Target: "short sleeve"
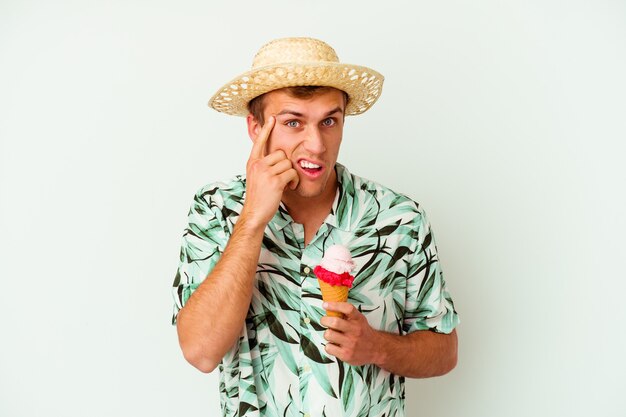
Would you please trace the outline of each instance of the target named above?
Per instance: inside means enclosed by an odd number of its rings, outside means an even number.
[[[177,315],[195,290],[204,280],[208,274],[212,270],[222,254],[227,241],[227,229],[220,209],[213,204],[208,193],[199,192],[195,196],[188,215],[188,225],[183,234],[181,247],[179,264],[173,285],[174,309],[172,324],[176,324]]]
[[[407,296],[405,304],[405,315],[402,329],[407,333],[419,330],[428,330],[448,334],[459,324],[459,318],[450,295],[447,290],[440,263],[432,230],[424,212],[421,209],[416,219],[416,223],[412,231],[416,247],[409,263],[407,290]]]

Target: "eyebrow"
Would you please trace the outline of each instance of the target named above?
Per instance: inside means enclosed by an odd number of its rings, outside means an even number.
[[[285,109],[276,114],[276,116],[286,115],[287,114],[292,115],[298,117],[304,117],[304,114],[296,111],[294,110]],[[339,107],[336,107],[325,114],[324,117],[327,117],[335,113],[339,113],[343,114],[343,110]]]
[[[339,113],[343,114],[343,109],[339,108],[341,107],[336,107],[336,108],[326,113],[325,116],[329,116],[335,113]]]
[[[285,109],[287,110],[282,110],[282,111],[276,114],[276,116],[279,116],[287,114],[293,115],[297,117],[301,117],[305,116],[301,113],[291,110]]]

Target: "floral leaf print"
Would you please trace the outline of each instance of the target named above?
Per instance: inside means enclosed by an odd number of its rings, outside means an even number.
[[[281,323],[276,317],[273,312],[268,310],[265,314],[265,317],[268,324],[271,332],[275,336],[279,339],[287,343],[294,344],[298,342],[290,337],[285,331],[285,329]]]
[[[298,375],[298,367],[295,361],[295,359],[291,349],[291,345],[285,343],[281,341],[278,341],[275,343],[278,350],[280,356],[280,360],[284,362],[285,365],[292,375]]]
[[[276,358],[278,354],[278,349],[270,349],[270,345],[266,343],[260,343],[259,348],[261,360],[260,365],[259,363],[253,364],[255,373],[260,375],[261,381],[263,385],[261,388],[264,392],[268,385],[265,375],[271,375],[273,370]]]
[[[280,270],[272,266],[264,264],[260,264],[258,270],[257,268],[257,273],[265,273],[280,277],[295,285],[299,285],[301,284],[285,271]]]
[[[386,226],[378,230],[378,235],[381,237],[385,237],[390,235],[394,233],[399,227],[401,223],[401,220],[398,220],[397,222],[391,225]]]
[[[322,364],[326,364],[333,363],[329,358],[322,354],[315,344],[311,342],[312,341],[303,334],[301,337],[301,343],[304,354],[310,359],[318,363]]]
[[[422,247],[424,250],[424,251],[429,247],[432,240],[432,236],[431,232],[429,232],[424,239],[423,244],[422,242]]]
[[[265,248],[277,256],[277,257],[286,258],[288,257],[287,253],[276,243],[266,236],[264,236],[263,239],[263,244],[264,248]]]
[[[398,279],[406,279],[406,277],[402,272],[398,271],[394,271],[393,273],[389,273],[385,275],[385,277],[381,280],[380,285],[381,290],[385,291],[383,292],[388,292],[391,287],[396,283]]]
[[[380,259],[370,265],[364,270],[359,271],[356,277],[353,285],[353,289],[358,288],[363,285],[368,281],[369,277],[374,276],[377,269],[381,263]]]
[[[342,401],[343,406],[344,410],[348,411],[348,407],[354,404],[355,401],[354,396],[353,373],[349,369],[343,382],[343,391],[341,395]]]
[[[343,361],[338,358],[336,358],[336,362],[338,366],[338,388],[339,394],[341,397],[343,388],[343,383],[345,376],[345,366]]]
[[[244,415],[249,411],[247,410],[252,410],[254,411],[259,410],[256,407],[249,403],[243,401],[239,403],[239,415],[243,416]]]
[[[404,258],[408,255],[412,254],[412,252],[410,248],[406,246],[400,246],[393,252],[391,260],[391,264],[394,264]]]
[[[257,287],[260,294],[265,299],[264,301],[270,305],[274,304],[276,303],[276,299],[273,294],[270,288],[262,281],[257,282]]]
[[[317,382],[324,391],[330,396],[334,398],[338,398],[336,394],[331,385],[329,378],[328,373],[324,366],[320,364],[315,362],[311,362],[311,370]]]

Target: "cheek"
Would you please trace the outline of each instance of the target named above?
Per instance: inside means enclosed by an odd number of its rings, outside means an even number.
[[[268,150],[270,153],[277,150],[283,150],[289,158],[293,152],[298,145],[300,140],[297,135],[292,132],[286,131],[285,128],[275,127],[268,139]]]
[[[327,143],[326,141],[328,151],[336,155],[340,152],[339,151],[342,141],[342,136],[343,135],[339,134],[337,135],[333,135],[328,138]]]

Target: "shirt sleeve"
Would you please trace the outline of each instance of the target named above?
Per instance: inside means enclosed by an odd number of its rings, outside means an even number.
[[[448,334],[459,324],[459,318],[445,283],[432,230],[424,212],[420,210],[420,215],[416,219],[416,225],[412,232],[416,247],[409,263],[407,290],[407,296],[405,304],[405,315],[402,329],[407,333],[419,330],[428,330]]]
[[[176,324],[177,315],[195,290],[204,280],[208,274],[212,270],[222,254],[227,241],[227,228],[220,209],[213,202],[210,197],[210,193],[204,192],[198,192],[195,196],[188,215],[188,225],[183,234],[181,247],[179,264],[173,284],[174,310],[171,324]]]

